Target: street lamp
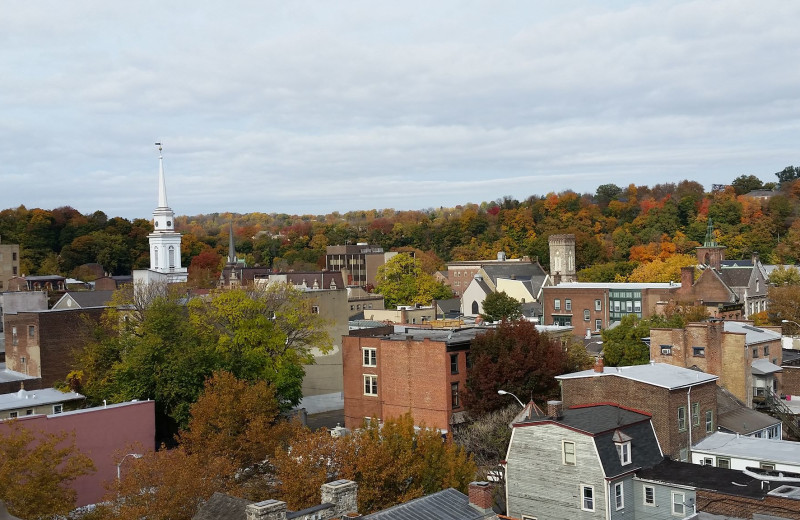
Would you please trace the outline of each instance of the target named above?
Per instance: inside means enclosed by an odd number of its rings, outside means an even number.
[[[500,395],[510,395],[516,399],[518,403],[523,407],[521,408],[525,408],[525,406],[517,396],[510,392],[501,389],[496,392]]]
[[[124,461],[127,457],[133,457],[134,459],[138,459],[143,457],[143,455],[142,454],[134,453],[129,453],[122,457],[122,458],[116,466],[117,466],[117,477],[119,482],[121,479],[121,466]]]

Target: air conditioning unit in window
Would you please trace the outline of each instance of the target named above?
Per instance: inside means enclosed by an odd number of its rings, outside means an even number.
[[[661,351],[662,355],[671,355],[671,349],[669,348],[662,348]]]

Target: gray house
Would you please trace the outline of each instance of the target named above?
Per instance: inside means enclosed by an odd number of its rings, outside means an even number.
[[[591,405],[562,409],[560,401],[548,402],[548,417],[526,416],[513,423],[512,436],[507,455],[506,478],[507,483],[506,496],[508,516],[522,520],[560,519],[567,520],[594,519],[633,519],[634,501],[633,475],[637,470],[658,464],[664,458],[648,415],[615,405]]]

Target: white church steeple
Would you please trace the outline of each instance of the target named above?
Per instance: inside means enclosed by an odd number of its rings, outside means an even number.
[[[150,270],[167,275],[168,282],[185,282],[188,275],[186,268],[181,267],[181,235],[174,230],[174,212],[168,205],[161,143],[156,143],[159,153],[158,198],[158,205],[153,213],[154,232],[148,235],[150,246]]]

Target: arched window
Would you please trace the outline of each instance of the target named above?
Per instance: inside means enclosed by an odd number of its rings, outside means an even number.
[[[168,264],[170,269],[173,269],[175,266],[175,251],[174,246],[169,246],[168,253]]]
[[[479,312],[479,305],[477,301],[473,301],[472,304],[472,314],[477,315]]]
[[[154,268],[158,268],[159,263],[158,256],[159,250],[158,246],[155,246],[153,252],[153,266]]]

